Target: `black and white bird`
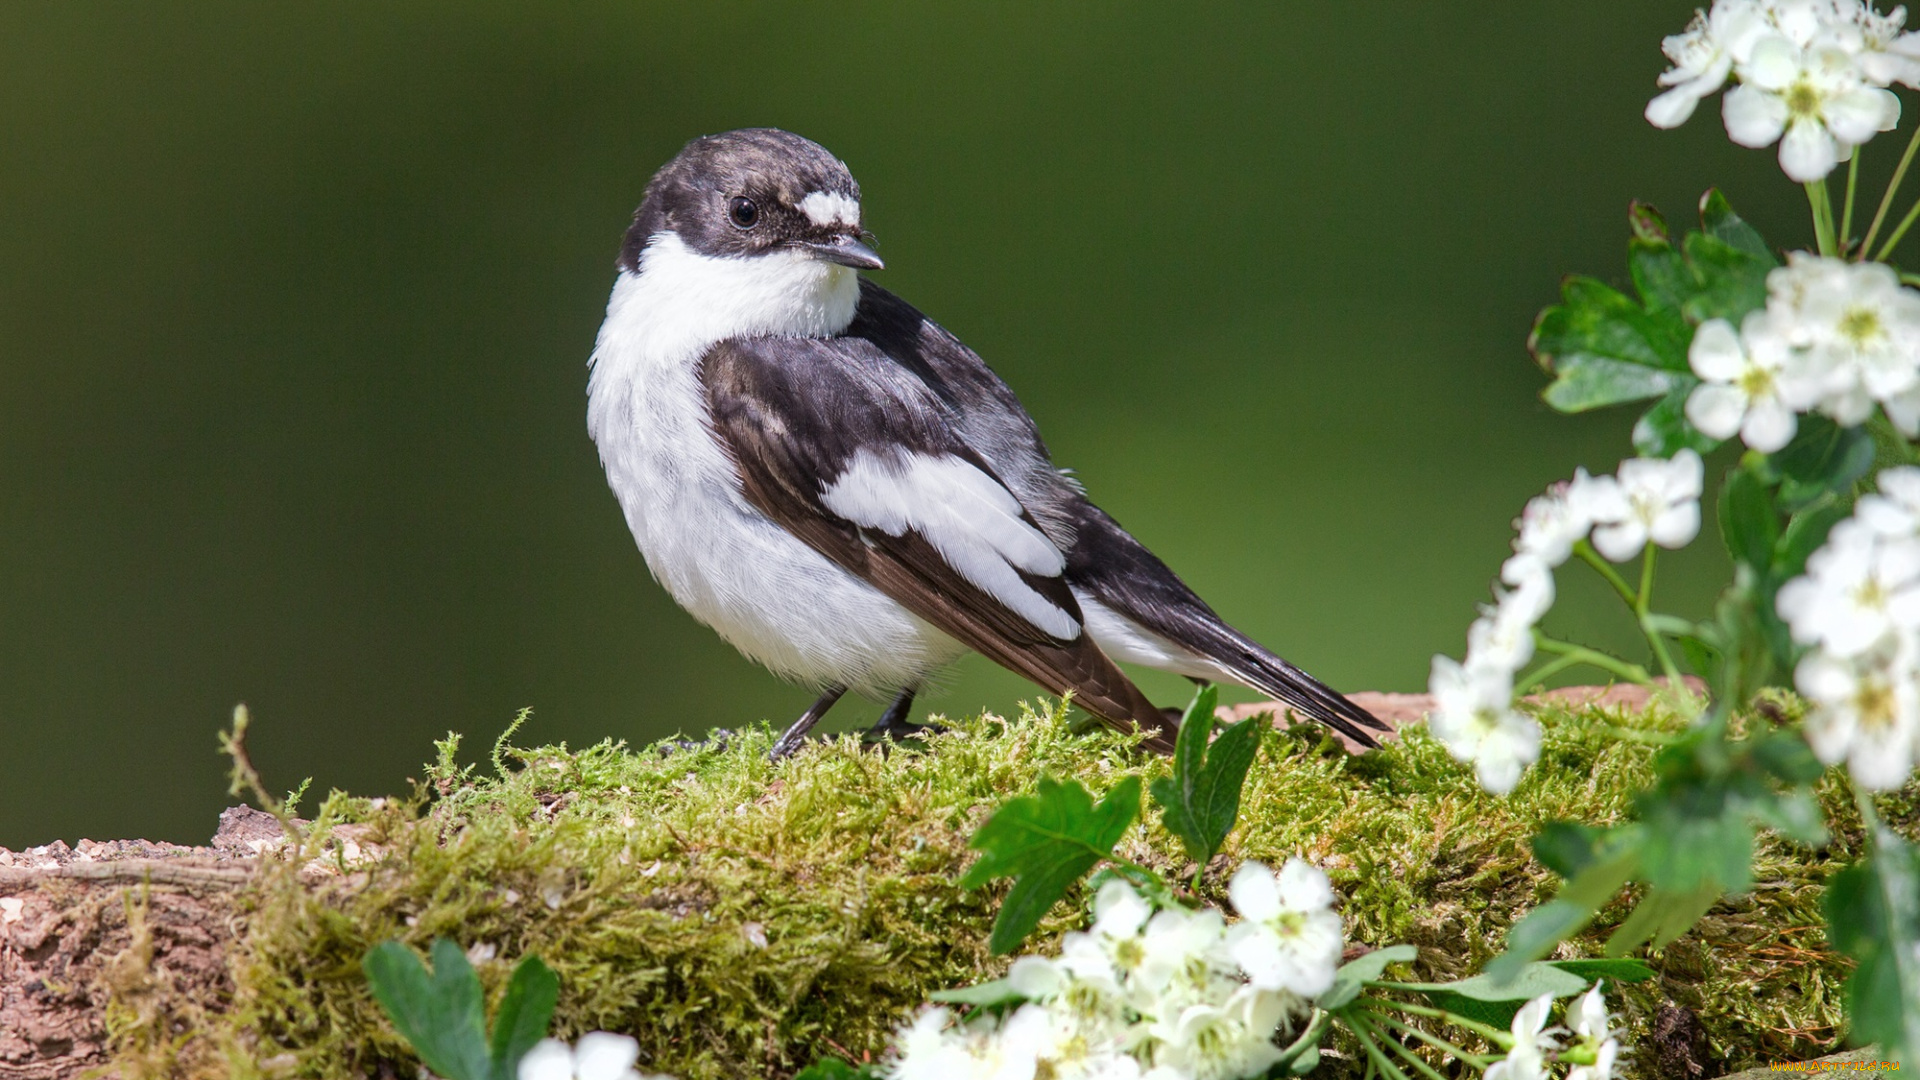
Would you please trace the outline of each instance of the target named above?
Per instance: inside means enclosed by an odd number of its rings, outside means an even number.
[[[818,144],[779,129],[747,129],[695,139],[652,178],[619,253],[618,274],[590,362],[588,427],[627,522],[652,573],[680,605],[748,656],[786,678],[818,687],[822,694],[774,747],[788,753],[846,690],[892,700],[875,730],[906,733],[913,696],[931,675],[973,649],[1116,727],[1162,731],[1152,740],[1164,749],[1176,724],[1116,667],[1115,660],[1252,687],[1368,746],[1386,725],[1229,625],[1053,463],[1035,425],[1006,384],[952,334],[857,272],[883,267],[862,229],[861,193],[847,167]]]

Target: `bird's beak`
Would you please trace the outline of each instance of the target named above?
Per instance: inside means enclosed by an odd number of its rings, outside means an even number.
[[[884,263],[874,250],[855,236],[840,236],[829,242],[811,242],[804,245],[816,258],[857,269],[876,270],[884,268]]]

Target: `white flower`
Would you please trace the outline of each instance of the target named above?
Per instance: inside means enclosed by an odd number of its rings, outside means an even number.
[[[1803,727],[1816,756],[1830,764],[1845,760],[1855,781],[1870,790],[1891,790],[1902,785],[1914,767],[1916,737],[1920,735],[1920,698],[1911,642],[1890,637],[1868,652],[1850,659],[1836,657],[1823,650],[1813,651],[1796,668],[1795,684],[1814,706]]]
[[[1659,85],[1670,88],[1650,101],[1645,111],[1646,118],[1657,127],[1672,128],[1686,122],[1700,100],[1722,88],[1736,61],[1745,61],[1755,41],[1770,29],[1754,0],[1717,0],[1708,12],[1698,12],[1685,32],[1664,38],[1661,49],[1673,66],[1659,77]]]
[[[1798,409],[1818,408],[1844,426],[1858,425],[1870,415],[1875,402],[1896,402],[1920,387],[1920,294],[1901,286],[1895,271],[1881,263],[1859,264],[1797,252],[1789,255],[1788,265],[1769,272],[1769,322],[1793,349],[1782,376],[1780,393],[1787,404]]]
[[[1155,913],[1140,941],[1142,958],[1133,978],[1136,1006],[1143,1012],[1159,1013],[1169,998],[1183,1004],[1216,995],[1234,963],[1225,946],[1225,920],[1219,911],[1210,907],[1199,911],[1171,908]]]
[[[1819,644],[1842,660],[1864,652],[1897,627],[1920,626],[1920,540],[1879,536],[1868,523],[1854,517],[1836,524],[1824,545],[1808,558],[1805,575],[1783,584],[1776,597],[1776,612],[1789,623],[1795,640],[1805,644]]]
[[[1786,446],[1798,428],[1794,409],[1782,399],[1780,378],[1789,356],[1785,340],[1771,332],[1765,312],[1748,314],[1739,333],[1724,319],[1711,319],[1698,327],[1689,350],[1690,366],[1705,381],[1689,395],[1684,412],[1697,429],[1711,437],[1723,439],[1739,434],[1747,446],[1767,454]]]
[[[1296,857],[1288,859],[1277,876],[1261,862],[1245,862],[1230,881],[1228,893],[1236,911],[1246,920],[1228,929],[1226,948],[1254,987],[1312,997],[1326,991],[1331,985],[1343,951],[1343,930],[1339,916],[1332,909],[1334,893],[1324,872]]]
[[[896,1034],[896,1055],[885,1068],[886,1075],[896,1080],[1032,1080],[1038,1072],[1041,1052],[1052,1044],[1054,1020],[1042,1006],[1024,1005],[1001,1024],[984,1014],[968,1025],[950,1026],[951,1013],[943,1007],[929,1008]]]
[[[1723,98],[1723,121],[1734,142],[1756,149],[1779,141],[1779,164],[1791,179],[1803,182],[1823,179],[1837,163],[1850,157],[1853,148],[1898,124],[1900,103],[1890,91],[1870,85],[1846,49],[1823,37],[1802,45],[1779,35],[1769,35],[1758,40],[1740,71],[1741,84]]]
[[[1152,906],[1138,895],[1129,883],[1119,878],[1112,878],[1105,882],[1096,894],[1093,906],[1094,921],[1091,932],[1098,937],[1117,942],[1135,937],[1152,913]]]
[[[1539,757],[1541,733],[1538,723],[1512,709],[1512,671],[1487,665],[1464,666],[1444,656],[1434,656],[1429,688],[1437,703],[1429,718],[1429,729],[1457,760],[1474,763],[1481,787],[1496,795],[1508,794],[1517,783],[1523,770]]]
[[[1603,995],[1601,982],[1596,981],[1595,985],[1572,1004],[1567,1011],[1572,1033],[1584,1039],[1603,1040],[1612,1037],[1610,1018]]]
[[[1546,1076],[1546,1054],[1557,1047],[1558,1040],[1553,1034],[1542,1030],[1552,1002],[1551,995],[1542,995],[1525,1004],[1513,1018],[1510,1029],[1514,1044],[1505,1057],[1486,1069],[1485,1080],[1543,1080]]]
[[[1910,87],[1920,87],[1920,34],[1902,31],[1906,11],[1902,6],[1883,16],[1864,4],[1851,4],[1855,30],[1858,34],[1856,61],[1870,82],[1883,86],[1897,82]]]
[[[1251,986],[1242,986],[1222,1005],[1197,1004],[1187,1007],[1175,1017],[1155,1022],[1150,1030],[1155,1041],[1154,1063],[1193,1080],[1234,1080],[1261,1075],[1282,1056],[1272,1037],[1287,1010],[1283,997]]]
[[[517,1080],[667,1080],[645,1077],[634,1068],[640,1051],[637,1041],[631,1037],[603,1032],[594,1032],[582,1036],[574,1046],[553,1038],[543,1039],[527,1052],[517,1066]]]
[[[1533,556],[1550,568],[1559,566],[1569,558],[1574,544],[1587,536],[1593,523],[1584,505],[1570,498],[1571,486],[1565,482],[1551,486],[1547,492],[1530,500],[1514,525],[1518,533],[1513,547],[1518,554]]]
[[[1663,547],[1678,548],[1690,542],[1697,534],[1700,522],[1699,500],[1703,482],[1703,465],[1698,453],[1686,448],[1669,460],[1638,458],[1621,462],[1614,487],[1596,486],[1593,509],[1596,523],[1592,538],[1595,548],[1608,559],[1619,563],[1636,556],[1650,539]]]
[[[1534,653],[1533,628],[1552,605],[1555,593],[1551,572],[1541,560],[1529,554],[1516,554],[1503,567],[1502,578],[1517,587],[1511,592],[1496,591],[1497,604],[1483,609],[1483,615],[1469,627],[1467,664],[1495,666],[1514,672],[1527,663]]]

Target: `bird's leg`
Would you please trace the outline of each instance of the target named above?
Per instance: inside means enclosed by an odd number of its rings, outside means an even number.
[[[810,731],[847,690],[844,686],[833,685],[826,688],[821,695],[790,727],[775,743],[770,753],[770,759],[776,760],[796,752]]]
[[[872,744],[885,744],[899,741],[920,733],[937,734],[947,729],[935,724],[916,725],[910,721],[911,710],[917,692],[916,688],[904,688],[863,737],[863,741]]]
[[[870,730],[870,734],[890,736],[901,735],[915,729],[910,720],[910,713],[917,691],[911,687],[902,690],[882,714]]]

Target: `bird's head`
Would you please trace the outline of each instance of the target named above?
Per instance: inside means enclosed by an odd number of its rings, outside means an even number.
[[[814,142],[782,130],[755,127],[695,138],[652,178],[623,245],[620,265],[629,272],[639,272],[645,249],[672,236],[691,253],[708,258],[807,260],[857,269],[880,269],[883,264],[861,227],[860,189],[845,164]]]

